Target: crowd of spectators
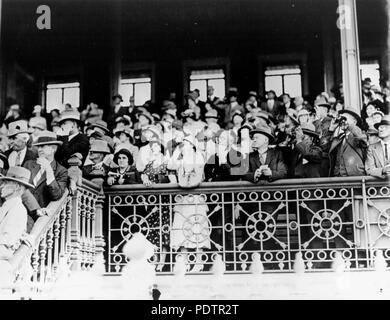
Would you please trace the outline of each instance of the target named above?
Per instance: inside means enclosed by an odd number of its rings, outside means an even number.
[[[60,199],[68,186],[72,193],[81,176],[102,186],[142,184],[146,187],[161,183],[174,183],[183,188],[194,188],[202,182],[243,180],[258,184],[264,184],[279,179],[370,175],[384,179],[390,175],[390,125],[389,110],[390,92],[388,88],[371,85],[370,80],[365,78],[362,87],[363,110],[359,113],[354,106],[344,106],[342,92],[336,98],[323,91],[312,102],[284,93],[279,97],[270,89],[263,98],[251,90],[244,101],[240,102],[237,88],[229,88],[226,97],[215,97],[213,87],[207,87],[207,101],[200,101],[199,89],[186,94],[184,105],[178,105],[174,98],[166,100],[158,108],[149,101],[142,106],[135,106],[133,96],[127,104],[118,93],[112,99],[112,106],[104,109],[92,102],[82,110],[67,104],[62,111],[54,110],[47,115],[40,106],[35,106],[31,118],[24,117],[19,105],[12,105],[2,122],[0,144],[1,195],[4,202],[0,210],[0,258],[9,256],[17,246],[24,224],[29,229],[38,217],[44,215],[48,203]]]

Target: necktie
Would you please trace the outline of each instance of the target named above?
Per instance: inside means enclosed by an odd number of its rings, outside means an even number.
[[[15,161],[15,166],[19,166],[21,165],[20,161],[21,163],[20,159],[21,161],[21,152],[17,152],[17,155]]]
[[[35,186],[37,186],[37,184],[41,178],[44,173],[44,172],[43,168],[41,168],[36,175],[33,180],[34,187]]]
[[[262,166],[264,163],[264,158],[262,154],[259,154],[259,159]]]
[[[385,158],[386,161],[389,161],[389,157],[388,144],[384,144]]]

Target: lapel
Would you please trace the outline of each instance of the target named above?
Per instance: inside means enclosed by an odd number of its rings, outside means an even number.
[[[342,142],[342,139],[336,138],[338,139],[334,139],[331,144],[331,146],[329,150],[329,154],[333,152],[332,151]]]
[[[380,166],[383,167],[385,166],[385,161],[384,150],[383,150],[381,142],[379,142],[373,145],[373,146],[375,154],[377,154],[374,156],[378,159],[379,163]]]
[[[43,173],[40,179],[37,183],[36,187],[37,189],[39,185],[46,181],[46,173],[47,172]],[[35,161],[34,164],[34,174],[31,175],[34,177],[35,177],[37,173],[38,173],[40,169],[40,165],[38,165]],[[55,159],[53,162],[52,160],[51,167],[53,168],[54,176],[55,174],[57,165]]]
[[[266,165],[269,165],[274,155],[272,154],[272,150],[270,149],[268,149],[265,162]]]
[[[253,171],[254,171],[260,167],[261,165],[259,158],[258,152],[256,151],[255,151],[251,154],[253,155],[252,158],[254,162]]]

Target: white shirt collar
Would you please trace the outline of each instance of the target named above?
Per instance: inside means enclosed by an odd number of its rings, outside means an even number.
[[[78,135],[80,133],[76,133],[76,134],[71,135],[68,137],[68,141],[69,141]]]

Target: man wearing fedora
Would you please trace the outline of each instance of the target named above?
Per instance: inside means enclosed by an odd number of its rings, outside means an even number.
[[[92,181],[100,185],[101,186],[106,177],[109,170],[109,166],[104,162],[106,155],[111,154],[109,147],[107,142],[103,140],[95,140],[92,144],[89,153],[89,157],[90,163],[84,165],[82,169],[83,177]]]
[[[22,194],[24,194],[27,188],[34,188],[34,186],[29,183],[31,174],[29,170],[18,166],[19,167],[10,167],[6,175],[0,177],[0,181],[2,182],[1,197],[5,200],[0,209],[0,260],[7,260],[11,258],[16,250],[20,245],[23,234],[26,232],[27,224],[27,211],[22,202]]]
[[[101,140],[105,140],[110,148],[110,149],[113,153],[115,147],[113,139],[109,136],[110,130],[109,130],[106,122],[102,120],[98,120],[96,121],[90,125],[90,128],[96,132],[98,136],[99,136]]]
[[[329,151],[330,165],[330,169],[329,176],[354,176],[365,175],[365,162],[368,148],[367,137],[360,128],[362,124],[362,121],[359,115],[351,108],[345,108],[339,112],[340,118],[336,120],[333,120],[329,128],[329,135],[332,135]]]
[[[81,127],[85,124],[80,120],[80,116],[79,112],[72,110],[68,111],[63,111],[60,116],[59,123],[61,127],[61,131],[57,132],[58,138],[62,143],[59,147],[56,153],[56,159],[64,168],[69,168],[68,161],[73,154],[78,153],[82,155],[83,164],[88,154],[90,145],[88,137],[84,134],[81,133]]]
[[[119,94],[115,94],[112,98],[112,107],[107,110],[105,110],[105,115],[104,113],[103,119],[106,120],[109,128],[113,128],[115,125],[115,119],[118,117],[122,117],[126,115],[130,116],[129,111],[129,107],[123,106],[120,104],[124,101],[123,100],[122,96]]]
[[[368,149],[366,162],[365,164],[366,170],[368,175],[374,176],[380,178],[388,178],[390,175],[390,115],[385,115],[381,121],[377,124],[374,125],[378,130],[379,141],[370,145]]]
[[[315,112],[316,120],[312,121],[315,127],[315,131],[319,134],[320,144],[322,151],[321,172],[321,176],[325,177],[329,177],[329,170],[330,166],[329,159],[329,149],[331,144],[331,140],[332,136],[329,133],[329,129],[332,119],[329,115],[329,111],[331,106],[324,98],[316,99],[314,110],[315,108]]]
[[[65,191],[67,186],[68,174],[67,170],[59,163],[55,159],[55,154],[59,146],[61,146],[62,142],[58,140],[55,133],[48,131],[43,131],[36,142],[33,144],[38,150],[38,159],[27,161],[24,166],[27,169],[31,171],[31,178],[30,183],[36,186],[32,193],[37,200],[40,207],[45,208],[52,201],[60,200]],[[31,213],[31,211],[41,209],[27,206],[27,207]]]
[[[8,136],[10,143],[10,149],[4,153],[8,159],[8,166],[23,166],[26,161],[36,159],[38,155],[36,148],[28,148],[27,144],[30,138],[30,134],[33,132],[28,127],[27,120],[18,120],[9,124]]]
[[[295,133],[296,137],[294,146],[292,152],[292,158],[290,171],[291,177],[296,178],[311,178],[320,177],[321,171],[321,167],[322,151],[318,144],[319,136],[315,129],[313,124],[306,123],[301,125],[300,127],[296,128]]]
[[[252,138],[252,148],[255,150],[249,154],[249,169],[245,176],[245,179],[252,182],[257,183],[265,181],[271,181],[287,177],[287,168],[283,160],[282,152],[274,148],[269,148],[269,143],[273,141],[274,138],[269,127],[265,126],[259,126],[249,132]]]

